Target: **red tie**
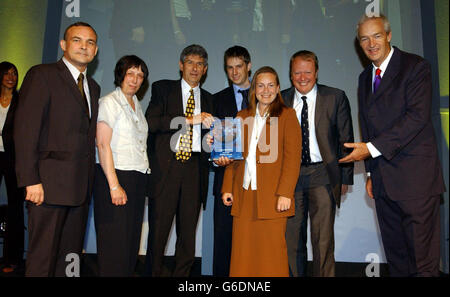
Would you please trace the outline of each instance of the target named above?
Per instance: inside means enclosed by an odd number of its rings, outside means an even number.
[[[380,77],[381,72],[382,72],[380,68],[377,68],[376,71],[376,73],[373,85],[373,93],[375,93],[379,86],[381,82],[381,75]]]

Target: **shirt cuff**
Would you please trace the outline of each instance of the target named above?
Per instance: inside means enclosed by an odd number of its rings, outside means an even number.
[[[381,152],[376,149],[371,142],[368,142],[367,145],[367,147],[372,157],[373,158],[374,158],[378,157],[382,155]]]

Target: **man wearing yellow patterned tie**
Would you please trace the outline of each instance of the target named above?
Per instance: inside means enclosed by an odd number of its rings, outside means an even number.
[[[151,100],[145,115],[149,124],[148,151],[152,173],[150,178],[149,205],[149,233],[147,249],[147,268],[152,270],[147,272],[154,276],[166,276],[185,277],[189,276],[195,255],[195,237],[198,218],[201,205],[206,206],[206,201],[208,186],[209,165],[208,160],[209,153],[202,151],[202,137],[208,130],[213,121],[211,113],[213,109],[212,95],[200,87],[200,82],[207,69],[208,56],[206,51],[201,45],[190,45],[183,50],[180,56],[179,67],[182,74],[182,80],[163,80],[153,83]],[[174,270],[169,272],[163,265],[164,252],[174,217],[176,217],[176,231],[177,237]]]

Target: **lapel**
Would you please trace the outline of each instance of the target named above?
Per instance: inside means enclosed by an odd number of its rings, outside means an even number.
[[[84,111],[85,111],[85,105],[83,101],[84,99],[81,94],[76,83],[69,70],[62,60],[62,59],[57,62],[57,66],[59,74],[66,83],[68,88],[68,89],[72,95],[72,96],[78,103],[82,109]],[[83,112],[83,114],[87,117],[85,118],[89,118],[87,113]],[[91,97],[91,104],[92,102],[92,95]],[[91,85],[88,86],[91,88]]]
[[[249,151],[249,147],[252,135],[253,128],[254,124],[254,117],[250,116],[249,112],[246,109],[242,115],[241,114],[242,118],[242,130],[241,128],[243,143],[243,158],[246,159],[248,155]]]
[[[315,108],[315,118],[314,122],[316,131],[320,130],[319,129],[319,124],[322,117],[325,112],[326,114],[327,105],[327,101],[328,103],[327,97],[322,94],[322,86],[318,84],[317,85],[317,92]]]
[[[366,82],[366,88],[368,85],[368,90],[370,93],[369,100],[370,100],[369,104],[373,104],[384,92],[394,81],[395,78],[398,74],[400,70],[400,63],[401,53],[399,49],[395,47],[394,52],[383,76],[380,84],[376,93],[374,95],[372,92],[372,77],[373,65],[368,74],[368,79]]]
[[[292,87],[286,92],[285,98],[283,98],[285,102],[285,105],[292,108],[293,106],[294,99],[295,93],[295,89],[296,88]]]
[[[230,114],[236,114],[238,111],[233,85],[229,89],[228,93],[226,96],[227,104],[224,106],[229,109]]]
[[[200,87],[200,90],[201,112],[206,112],[211,113],[211,111],[209,107],[208,100],[206,100],[207,98],[206,92]]]
[[[168,95],[169,103],[168,101],[169,106],[173,104],[173,108],[175,109],[175,114],[179,116],[184,116],[183,103],[182,91],[181,86],[181,80],[176,80],[174,86],[170,91],[169,96]]]
[[[89,77],[87,77],[88,81],[88,86],[89,88],[90,98],[91,114],[90,121],[93,122],[91,119],[97,119],[98,113],[98,99],[100,94],[97,93],[98,90],[93,80]],[[93,125],[90,126],[94,126],[94,130],[96,126],[96,122],[95,120]]]

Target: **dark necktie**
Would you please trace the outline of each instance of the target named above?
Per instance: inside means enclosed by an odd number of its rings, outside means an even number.
[[[373,93],[375,93],[379,86],[381,82],[381,75],[380,75],[382,71],[380,70],[382,69],[377,68],[376,71],[375,77],[373,85]]]
[[[77,82],[78,80],[78,88],[82,96],[83,100],[88,116],[89,116],[89,108],[86,95],[84,91],[84,85],[83,83],[84,77],[83,73],[80,73]]]
[[[185,133],[181,134],[178,152],[176,154],[176,160],[183,162],[189,160],[192,154],[192,145],[193,133],[193,129],[192,125],[188,125]],[[187,102],[185,113],[185,117],[192,117],[194,112],[195,107],[194,92],[192,88],[190,91],[190,95]]]
[[[238,90],[239,94],[240,92],[242,96],[242,99],[241,110],[246,109],[248,106],[248,95],[249,89],[243,90],[239,89],[241,90]]]
[[[301,98],[303,102],[303,105],[301,113],[301,118],[302,140],[302,164],[307,164],[311,163],[311,160],[309,148],[309,132],[308,111],[307,98],[306,96],[302,96]]]

